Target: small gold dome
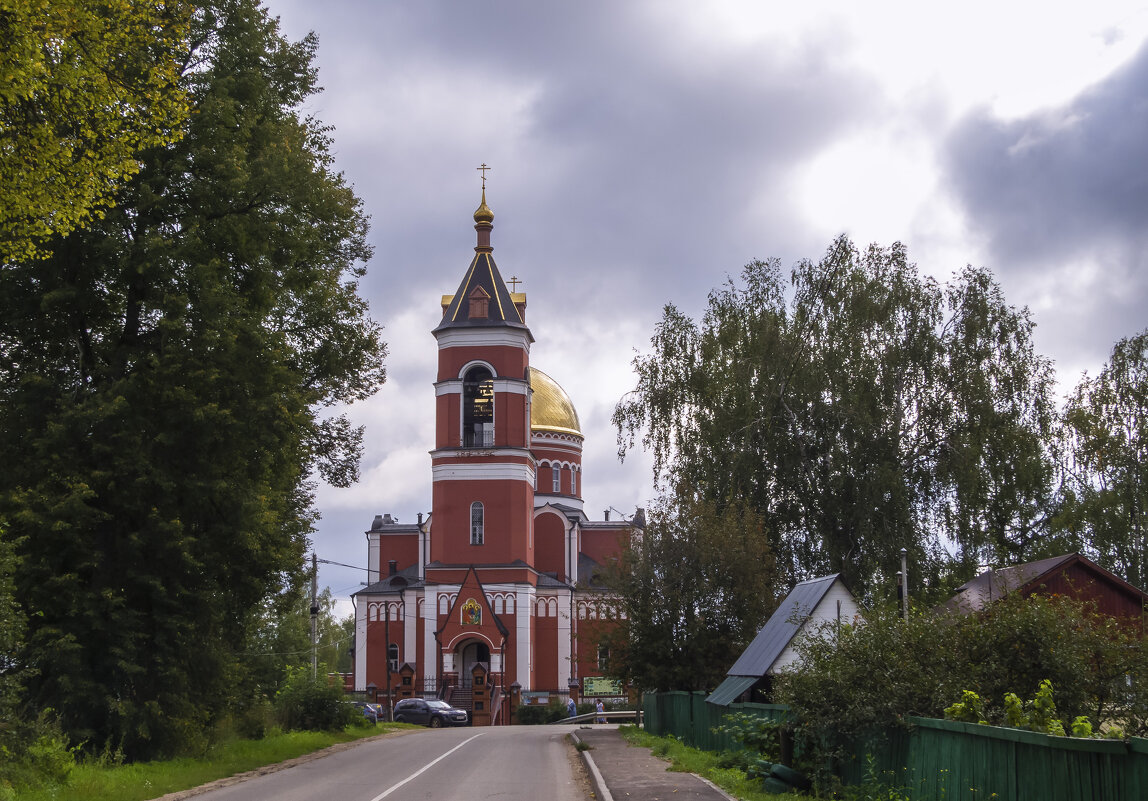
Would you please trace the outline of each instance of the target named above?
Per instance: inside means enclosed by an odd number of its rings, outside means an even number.
[[[485,196],[485,189],[483,189],[481,201],[480,205],[473,215],[476,224],[483,223],[492,224],[494,217],[492,210],[487,206]]]
[[[529,367],[530,384],[533,390],[530,421],[532,431],[545,431],[583,436],[577,413],[569,397],[557,382],[548,375],[534,367]]]

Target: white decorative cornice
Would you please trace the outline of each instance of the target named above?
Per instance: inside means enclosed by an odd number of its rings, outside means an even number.
[[[498,327],[494,328],[450,328],[433,332],[440,349],[456,347],[495,347],[502,346],[517,347],[529,353],[531,337],[528,330],[510,327]]]
[[[494,392],[507,394],[528,395],[530,391],[529,385],[523,380],[504,378],[494,378],[492,384]],[[436,396],[452,395],[461,395],[463,391],[463,381],[455,379],[451,379],[434,383]]]
[[[485,463],[467,464],[452,463],[432,466],[432,478],[433,482],[446,481],[498,480],[508,480],[525,482],[533,486],[534,480],[534,470],[527,465],[508,463]]]

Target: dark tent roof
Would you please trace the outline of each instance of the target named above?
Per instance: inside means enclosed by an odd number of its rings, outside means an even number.
[[[491,253],[479,252],[474,257],[458,289],[451,299],[434,334],[449,328],[507,326],[526,329],[525,324],[498,270]],[[476,291],[487,299],[487,316],[474,319],[469,318],[470,299]]]

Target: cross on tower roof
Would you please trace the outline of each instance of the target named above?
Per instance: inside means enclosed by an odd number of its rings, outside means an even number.
[[[482,172],[482,185],[483,191],[485,188],[485,171],[492,169],[483,163],[476,169]]]

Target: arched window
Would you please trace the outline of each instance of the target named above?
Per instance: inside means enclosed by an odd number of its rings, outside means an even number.
[[[472,545],[482,545],[484,541],[484,509],[482,503],[477,501],[471,504],[471,536],[470,541]]]
[[[392,673],[398,671],[399,647],[396,643],[390,643],[388,646],[388,659],[389,669]]]
[[[571,481],[571,495],[577,495],[577,471],[571,468],[570,483]]]
[[[552,489],[553,493],[559,493],[561,490],[561,466],[555,463],[552,467]]]
[[[494,441],[494,401],[493,378],[491,372],[483,366],[475,366],[466,373],[463,384],[463,447],[492,448]]]

